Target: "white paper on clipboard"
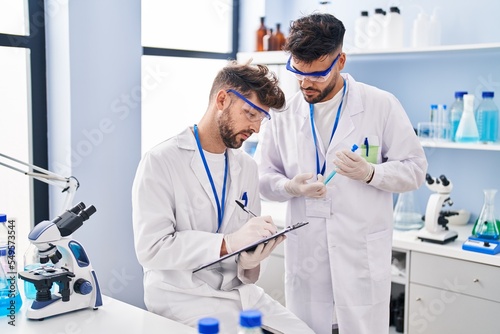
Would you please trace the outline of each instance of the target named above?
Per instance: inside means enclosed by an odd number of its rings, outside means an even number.
[[[287,233],[291,231],[299,228],[304,226],[308,224],[308,222],[300,222],[293,225],[288,226],[282,230],[276,233],[271,236],[264,238],[253,243],[234,252],[225,255],[216,260],[206,264],[194,270],[193,273],[194,273],[226,259],[239,254],[242,252],[251,250],[256,248],[259,244],[268,242],[269,241]]]

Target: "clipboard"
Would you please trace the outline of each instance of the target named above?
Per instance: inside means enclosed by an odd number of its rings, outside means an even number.
[[[225,255],[216,260],[206,264],[194,270],[192,273],[195,273],[212,265],[225,260],[233,256],[240,254],[241,252],[254,250],[256,247],[262,243],[266,243],[271,240],[276,238],[289,232],[309,224],[309,222],[300,222],[293,225],[288,226],[282,230],[268,237],[261,239],[238,250],[231,253]]]

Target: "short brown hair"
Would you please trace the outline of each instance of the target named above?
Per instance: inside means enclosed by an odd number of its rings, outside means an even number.
[[[289,52],[295,60],[309,64],[322,57],[330,54],[342,48],[345,29],[343,23],[334,16],[327,13],[316,13],[302,17],[290,23],[289,35],[284,46],[284,51]]]
[[[239,64],[235,61],[231,61],[223,68],[222,68],[214,79],[210,93],[210,100],[221,89],[235,89],[249,99],[252,92],[255,92],[260,103],[270,108],[279,109],[285,105],[285,96],[278,84],[278,79],[275,73],[269,70],[267,66],[261,65],[251,65],[249,62],[244,64]]]

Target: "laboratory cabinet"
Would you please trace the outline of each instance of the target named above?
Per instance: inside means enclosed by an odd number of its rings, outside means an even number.
[[[500,290],[498,286],[500,279],[500,271],[498,267],[489,265],[412,251],[410,268],[408,304],[408,334],[427,333],[494,333],[500,331],[500,325],[497,318],[500,313]]]

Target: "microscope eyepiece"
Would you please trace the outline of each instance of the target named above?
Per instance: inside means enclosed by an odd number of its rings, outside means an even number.
[[[427,173],[426,176],[426,182],[430,185],[431,185],[435,182],[431,175]]]
[[[442,175],[438,178],[440,179],[442,184],[444,185],[442,186],[447,186],[451,183],[450,182],[446,177],[445,175]]]
[[[90,216],[94,214],[96,212],[96,208],[92,205],[91,206],[81,211],[79,214],[82,218],[84,222],[85,221],[88,220]]]
[[[96,208],[92,205],[87,208],[84,203],[80,202],[77,206],[63,213],[55,223],[57,226],[62,237],[68,236],[82,226],[84,221],[88,220],[90,216],[96,212]]]
[[[79,214],[78,213],[86,208],[85,204],[82,202],[79,203],[75,206],[68,211],[70,211],[75,214]]]

